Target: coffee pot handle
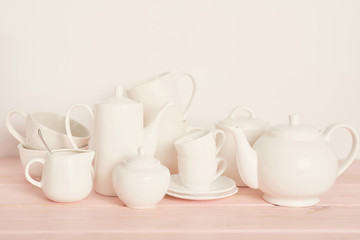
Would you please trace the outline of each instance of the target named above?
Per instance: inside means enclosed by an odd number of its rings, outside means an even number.
[[[191,95],[185,108],[183,112],[184,119],[186,119],[187,115],[188,115],[188,111],[191,105],[195,95],[197,88],[196,82],[192,75],[191,75],[187,73],[178,73],[173,76],[175,80],[183,76],[187,76],[191,81],[193,86]]]
[[[359,149],[359,136],[355,129],[350,126],[346,124],[340,123],[335,123],[330,125],[324,130],[323,134],[326,141],[330,143],[330,137],[334,130],[335,130],[339,128],[344,128],[350,132],[352,139],[352,145],[350,150],[347,156],[344,161],[341,162],[338,168],[338,176],[340,176],[351,164],[354,160]]]
[[[239,112],[246,112],[248,113],[250,118],[255,118],[255,114],[254,114],[253,110],[246,106],[243,106],[239,105],[241,106],[236,106],[231,112],[229,115],[229,118],[233,118],[237,117]]]
[[[11,111],[7,114],[6,121],[6,125],[8,130],[13,136],[16,139],[24,146],[26,147],[25,137],[24,137],[17,132],[14,128],[10,120],[12,115],[17,113],[18,114],[20,115],[26,120],[28,116],[28,114],[20,110],[16,109],[15,109]]]
[[[42,182],[34,179],[30,176],[29,171],[30,167],[32,164],[37,162],[43,165],[45,164],[45,159],[41,158],[35,158],[31,160],[30,160],[27,164],[25,168],[25,176],[26,178],[29,182],[37,187],[41,188],[42,186]],[[44,167],[43,168],[44,170]]]
[[[70,126],[70,115],[72,111],[76,108],[81,107],[86,109],[89,113],[92,119],[94,118],[93,110],[87,105],[85,104],[76,104],[72,106],[68,109],[68,110],[66,114],[65,123],[66,132],[70,142],[74,149],[79,149],[79,147],[78,147],[73,139],[73,137]]]

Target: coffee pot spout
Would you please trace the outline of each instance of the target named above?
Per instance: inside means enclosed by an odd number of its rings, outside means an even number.
[[[239,174],[242,179],[250,188],[257,189],[259,188],[259,185],[257,171],[257,153],[253,150],[248,141],[245,134],[241,128],[237,127],[228,127],[228,129],[233,135],[235,139],[236,153],[236,158]]]
[[[147,155],[152,156],[155,154],[157,143],[158,134],[160,126],[161,121],[164,115],[168,108],[174,106],[174,102],[169,101],[165,103],[164,103],[153,120],[144,128],[143,135],[142,145],[144,148],[144,153]]]

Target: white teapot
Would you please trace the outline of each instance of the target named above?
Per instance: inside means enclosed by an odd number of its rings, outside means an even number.
[[[289,115],[289,124],[270,127],[265,134],[256,141],[252,149],[249,144],[243,131],[239,128],[233,127],[229,128],[235,138],[237,149],[237,160],[239,173],[241,177],[248,186],[255,189],[259,188],[264,193],[263,198],[268,202],[278,205],[297,207],[311,206],[319,203],[319,196],[331,188],[335,181],[349,166],[354,160],[359,149],[359,138],[357,132],[351,127],[345,124],[339,123],[331,124],[322,132],[315,128],[300,123],[300,119],[298,115]],[[334,130],[339,128],[344,128],[348,130],[352,137],[352,145],[349,153],[345,160],[339,164],[339,162],[329,143],[330,137]]]

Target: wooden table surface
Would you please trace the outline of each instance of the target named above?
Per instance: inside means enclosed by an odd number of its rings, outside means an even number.
[[[317,206],[304,208],[295,208],[274,206],[263,201],[261,191],[240,187],[238,193],[230,197],[218,200],[204,201],[197,201],[183,200],[167,196],[154,208],[146,210],[136,210],[127,208],[117,197],[104,197],[93,192],[85,199],[76,203],[55,203],[45,198],[40,189],[27,182],[23,173],[23,169],[18,158],[0,159],[0,239],[118,239],[268,239],[324,239],[328,240],[339,239],[360,239],[360,162],[356,161],[337,181],[330,191],[321,197],[321,201]]]

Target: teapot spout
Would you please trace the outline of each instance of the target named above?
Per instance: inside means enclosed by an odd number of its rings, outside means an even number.
[[[161,121],[164,115],[168,108],[172,107],[175,104],[169,100],[168,102],[164,103],[151,123],[150,123],[144,128],[142,145],[144,148],[144,153],[147,155],[152,156],[155,154],[156,150],[158,134]]]
[[[240,177],[241,177],[245,184],[247,184],[250,188],[257,189],[259,188],[259,185],[257,171],[257,155],[250,145],[247,139],[245,134],[241,128],[237,127],[229,127],[228,129],[233,135],[235,139],[236,153],[236,157],[237,165]]]

